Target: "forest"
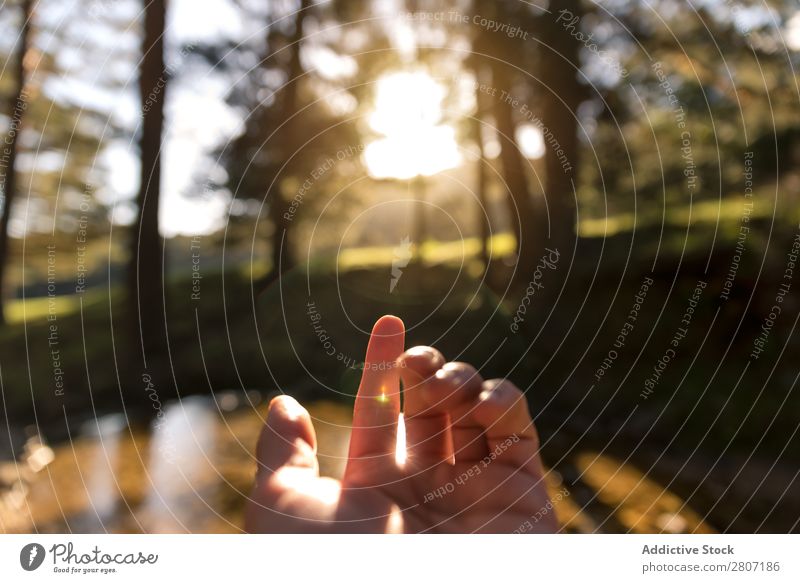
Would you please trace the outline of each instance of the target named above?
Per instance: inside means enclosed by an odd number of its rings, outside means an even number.
[[[321,471],[339,476],[369,331],[383,313],[403,317],[409,343],[435,346],[451,360],[471,362],[485,378],[507,377],[524,391],[539,432],[557,517],[566,532],[797,532],[800,522],[798,369],[800,296],[800,11],[794,0],[205,0],[6,0],[0,3],[0,412],[0,532],[238,532],[252,474],[252,454],[268,399],[283,392],[305,402],[318,425]]]

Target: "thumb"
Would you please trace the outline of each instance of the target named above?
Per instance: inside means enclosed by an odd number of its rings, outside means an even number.
[[[280,513],[273,510],[275,504],[288,489],[284,477],[293,477],[311,477],[315,479],[318,474],[318,467],[316,457],[316,437],[308,412],[294,399],[285,395],[273,399],[270,404],[265,424],[256,446],[257,472],[253,493],[248,502],[248,508],[245,514],[245,530],[249,532],[270,532],[276,528],[280,528]]]
[[[315,432],[308,411],[293,398],[287,395],[282,395],[273,399],[270,404],[265,425],[258,440],[256,451],[257,467],[257,476],[261,478],[272,474],[284,466],[312,469],[318,473],[318,466],[316,456],[317,444]]]

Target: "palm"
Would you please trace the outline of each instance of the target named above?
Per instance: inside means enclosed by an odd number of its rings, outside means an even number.
[[[403,348],[403,325],[397,318],[383,317],[374,328],[355,408],[349,459],[342,482],[319,476],[315,454],[316,440],[307,412],[293,400],[283,396],[271,407],[267,425],[259,444],[260,475],[247,514],[247,528],[253,532],[473,532],[554,531],[556,527],[548,502],[537,446],[536,434],[520,391],[504,380],[484,382],[473,368],[459,363],[444,364],[444,359],[434,349],[416,348],[400,356]],[[400,376],[405,388],[405,460],[396,457]],[[399,362],[399,366],[370,366],[370,364]]]

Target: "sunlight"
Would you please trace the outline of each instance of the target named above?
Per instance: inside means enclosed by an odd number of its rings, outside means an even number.
[[[546,152],[542,131],[532,124],[522,124],[517,130],[516,137],[523,155],[528,159],[538,159],[543,157]]]
[[[425,72],[396,72],[380,79],[377,84],[375,109],[369,119],[370,127],[384,136],[367,145],[364,156],[369,173],[376,178],[410,179],[416,176],[429,176],[458,165],[461,161],[453,127],[441,124],[443,114],[442,105],[445,95],[445,89]]]
[[[407,459],[406,438],[406,429],[404,421],[404,417],[402,413],[400,413],[398,419],[397,433],[395,457],[396,462],[398,466],[403,467],[405,464]]]
[[[441,105],[445,95],[444,88],[423,71],[393,73],[380,79],[377,83],[375,110],[370,117],[370,126],[375,130],[387,136],[428,128],[439,123],[442,117]]]
[[[789,48],[794,51],[800,51],[800,12],[796,12],[789,20],[786,25],[786,43]]]
[[[379,139],[368,145],[364,154],[369,173],[376,178],[410,179],[420,175],[430,176],[447,169],[455,167],[460,163],[460,156],[457,150],[453,128],[446,126],[437,126],[417,132]]]

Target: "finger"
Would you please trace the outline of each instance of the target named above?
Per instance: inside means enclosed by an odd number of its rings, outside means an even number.
[[[435,374],[445,363],[444,358],[438,350],[425,346],[417,346],[406,351],[398,360],[400,376],[403,382],[403,410],[406,433],[406,441],[407,463],[421,464],[436,463],[450,459],[452,455],[452,445],[449,432],[449,418],[446,412],[428,411],[428,400],[424,394],[433,380]]]
[[[318,470],[316,455],[317,444],[315,432],[308,412],[293,398],[286,394],[273,399],[270,404],[265,425],[258,440],[256,451],[257,473],[259,479],[272,474],[286,466],[311,469],[317,474]]]
[[[427,375],[414,391],[415,396],[409,391],[406,395],[406,399],[411,399],[411,403],[407,403],[405,412],[411,416],[441,414],[448,414],[463,405],[476,398],[482,389],[482,379],[475,369],[469,364],[458,362],[449,362],[444,364],[432,374]],[[410,368],[411,364],[405,358],[400,360],[400,369]],[[426,375],[417,368],[417,375],[422,376]]]
[[[383,316],[374,325],[367,350],[362,378],[355,401],[353,421],[348,463],[345,476],[351,476],[354,471],[373,469],[387,463],[394,464],[397,435],[397,423],[400,410],[399,375],[396,362],[403,350],[405,332],[403,323],[399,318],[392,316]]]
[[[472,417],[484,430],[487,447],[493,462],[524,468],[531,471],[541,472],[541,463],[538,453],[539,442],[537,433],[531,417],[525,395],[510,381],[503,379],[495,379],[484,382],[483,389],[472,411]]]
[[[333,516],[339,492],[337,482],[320,478],[316,455],[317,442],[315,432],[308,412],[293,398],[283,395],[271,400],[267,418],[256,447],[257,475],[252,495],[247,504],[244,527],[247,532],[289,532],[296,528],[300,531],[307,531],[316,527],[319,523],[305,523],[298,517],[310,514],[322,517]]]
[[[479,373],[473,366],[466,363],[447,363],[437,375],[440,381],[449,384],[451,394],[458,395],[459,399],[450,402],[449,410],[454,457],[455,462],[476,461],[482,459],[487,455],[488,451],[483,427],[475,422],[472,415],[476,400],[483,388],[483,379]]]
[[[447,363],[431,374],[432,369],[442,361],[438,352],[432,353],[430,349],[421,348],[418,353],[412,353],[401,360],[401,374],[407,375],[409,388],[404,387],[406,399],[405,413],[407,442],[409,446],[408,459],[424,459],[432,462],[459,459],[459,451],[477,445],[481,454],[485,448],[485,441],[480,439],[482,428],[477,428],[468,415],[468,405],[474,402],[482,388],[482,378],[470,364],[455,362]],[[467,449],[466,455],[479,455]]]

